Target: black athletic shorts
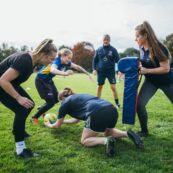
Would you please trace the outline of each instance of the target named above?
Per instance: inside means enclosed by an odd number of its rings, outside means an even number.
[[[99,132],[105,132],[106,129],[109,128],[111,129],[114,128],[117,122],[118,117],[118,113],[116,109],[113,105],[109,106],[103,108],[99,110],[93,114],[89,116],[85,122],[85,128],[88,128],[92,130],[92,131]]]
[[[103,71],[99,71],[98,69],[97,78],[98,85],[104,85],[105,81],[106,77],[107,78],[110,84],[116,84],[115,71],[114,69],[109,69],[111,70]]]

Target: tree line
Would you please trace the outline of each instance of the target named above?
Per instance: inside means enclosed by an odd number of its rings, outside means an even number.
[[[72,50],[73,54],[73,62],[78,64],[80,65],[89,71],[92,71],[92,61],[95,54],[95,50],[93,45],[89,42],[82,41],[84,42],[79,42],[75,44],[72,48],[68,46],[64,45],[60,46],[59,49],[66,48],[68,48]],[[8,46],[8,44],[4,43],[0,46],[0,61],[12,54],[18,51],[28,51],[32,50],[32,46],[30,49],[29,47],[25,45],[20,47],[21,48],[16,48],[12,46]],[[139,50],[138,50],[134,48],[128,48],[123,52],[121,52],[119,53],[120,57],[121,58],[129,56],[135,56],[139,57],[140,55]],[[165,40],[162,41],[168,48],[173,58],[173,33],[169,35],[168,35]],[[173,60],[171,63],[171,67],[173,67]]]

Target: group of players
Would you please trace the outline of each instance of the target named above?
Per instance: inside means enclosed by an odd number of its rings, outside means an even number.
[[[45,100],[45,104],[41,106],[34,116],[32,116],[31,120],[34,124],[38,124],[38,118],[52,107],[59,101],[62,101],[59,111],[57,123],[53,124],[45,123],[46,126],[50,128],[58,128],[63,124],[70,124],[78,122],[81,120],[85,121],[85,126],[82,133],[81,142],[84,145],[89,147],[101,144],[106,146],[106,154],[109,156],[113,156],[115,152],[114,149],[115,139],[121,137],[129,137],[134,143],[139,148],[143,147],[143,142],[140,138],[140,136],[148,136],[148,130],[147,123],[148,117],[146,109],[146,105],[153,95],[156,93],[157,89],[161,89],[173,104],[173,75],[170,66],[170,54],[168,50],[157,38],[151,26],[148,22],[145,21],[135,28],[136,41],[140,48],[141,56],[141,64],[140,68],[141,74],[145,74],[145,79],[140,91],[138,99],[137,111],[141,127],[141,131],[138,134],[131,130],[123,131],[114,128],[116,124],[118,116],[117,108],[120,108],[116,87],[115,71],[114,64],[120,59],[116,49],[110,45],[110,35],[104,35],[103,40],[103,46],[97,49],[93,62],[93,74],[97,75],[98,88],[97,89],[97,97],[89,94],[75,94],[72,89],[67,87],[59,93],[52,79],[56,75],[67,76],[73,74],[72,70],[62,71],[66,66],[85,73],[92,80],[91,76],[85,69],[71,61],[73,54],[71,50],[67,49],[63,49],[58,52],[58,57],[56,57],[57,53],[57,49],[52,40],[48,39],[43,40],[33,52],[21,52],[13,54],[5,59],[0,64],[0,99],[1,103],[14,112],[15,116],[13,126],[13,130],[16,146],[16,156],[20,158],[25,158],[39,156],[25,146],[25,138],[30,135],[25,130],[25,122],[27,118],[34,106],[34,102],[32,99],[20,85],[22,83],[26,81],[33,72],[34,67],[39,64],[44,65],[37,74],[35,81],[36,87],[41,98]],[[100,99],[103,86],[106,78],[108,79],[114,96],[116,108],[114,105],[107,101]],[[98,133],[104,133],[106,137],[97,137]],[[67,114],[73,118],[71,119],[64,119]]]

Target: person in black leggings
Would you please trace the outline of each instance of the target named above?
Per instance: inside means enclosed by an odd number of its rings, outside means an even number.
[[[140,47],[141,57],[140,56],[141,64],[141,68],[140,66],[141,74],[145,74],[145,79],[143,84],[139,93],[138,100],[137,111],[141,127],[141,131],[139,133],[140,136],[147,136],[148,134],[148,128],[147,124],[148,120],[148,116],[146,108],[146,106],[149,101],[154,95],[158,89],[161,89],[171,102],[173,103],[173,73],[171,70],[170,65],[170,61],[171,57],[169,52],[167,48],[158,40],[151,26],[148,22],[144,21],[143,23],[139,25],[135,28],[136,32],[136,41]]]
[[[0,102],[15,113],[15,116],[13,126],[13,133],[15,138],[16,146],[16,155],[19,157],[26,158],[28,157],[39,156],[30,150],[26,148],[24,140],[25,136],[26,138],[25,125],[26,119],[33,108],[34,107],[34,103],[30,96],[26,92],[20,85],[22,83],[26,81],[33,72],[34,67],[38,64],[46,65],[51,63],[54,59],[56,55],[57,51],[55,46],[50,39],[44,39],[40,44],[33,52],[24,52],[16,53],[11,55],[5,59],[0,63]]]

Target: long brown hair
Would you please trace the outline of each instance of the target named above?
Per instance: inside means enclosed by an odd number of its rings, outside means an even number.
[[[64,98],[74,94],[74,93],[71,88],[66,87],[66,88],[63,89],[59,94],[58,98],[59,100],[63,100]]]
[[[36,48],[36,49],[32,52],[36,55],[40,53],[46,53],[44,54],[49,55],[53,52],[57,52],[57,49],[55,45],[53,44],[53,40],[51,39],[46,39],[42,41]]]
[[[151,26],[147,21],[144,21],[144,22],[136,27],[135,30],[139,32],[139,34],[143,36],[146,35],[147,37],[147,38],[149,45],[150,56],[152,61],[154,61],[154,58],[157,57],[159,61],[164,61],[168,59],[171,59],[171,56],[169,51],[164,44],[159,41],[156,36],[154,31]],[[162,51],[161,47],[165,48],[168,52],[168,56]]]

